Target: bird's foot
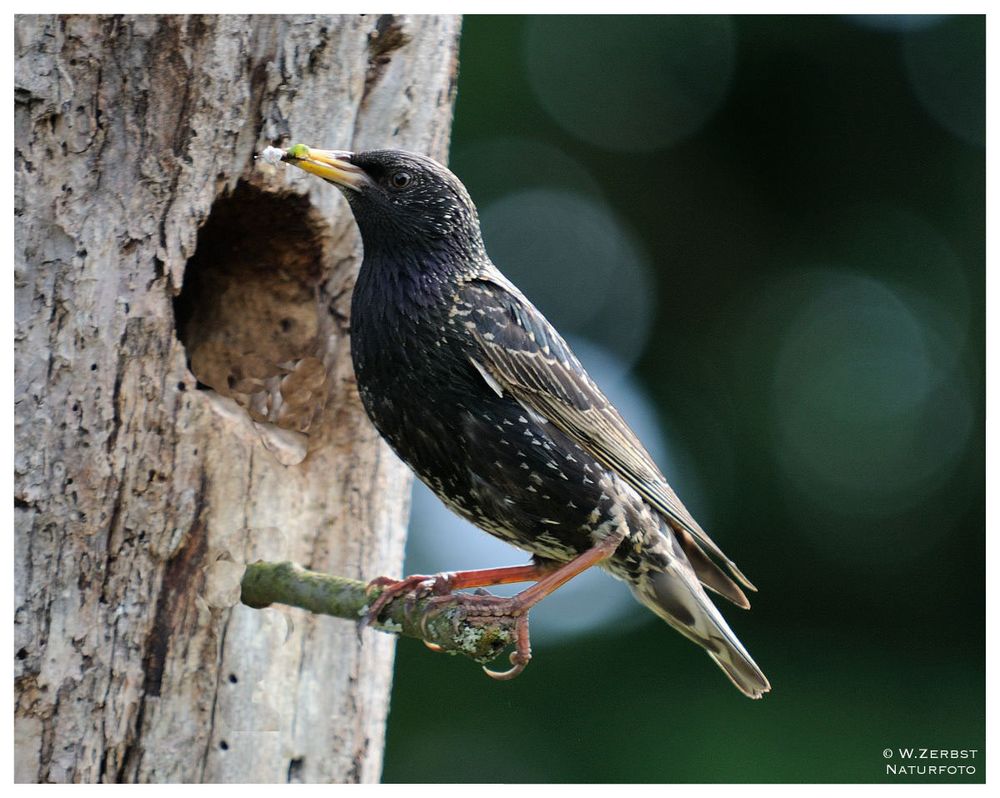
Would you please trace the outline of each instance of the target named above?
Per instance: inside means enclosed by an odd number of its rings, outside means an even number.
[[[413,601],[432,594],[444,597],[451,593],[453,573],[441,573],[436,575],[413,575],[397,580],[387,577],[378,577],[367,584],[366,592],[370,593],[373,589],[381,588],[381,592],[377,596],[359,622],[362,627],[374,624],[385,607],[399,596],[406,595],[409,600]]]
[[[434,595],[420,620],[423,625],[432,617],[457,603],[464,609],[469,619],[513,618],[515,623],[516,649],[509,655],[512,667],[505,671],[495,671],[483,666],[484,672],[495,680],[512,680],[524,670],[531,658],[527,608],[518,595],[511,597],[496,596],[480,588],[471,593],[454,593],[455,573],[442,573],[435,575],[413,575],[397,580],[387,577],[380,577],[373,580],[367,586],[368,591],[381,587],[380,592],[360,621],[361,627],[375,623],[383,610],[393,601],[402,596],[409,604],[429,595]],[[447,651],[443,647],[424,639],[424,644],[431,650],[439,653]]]
[[[528,627],[528,614],[525,612],[517,618],[515,630],[517,637],[515,650],[511,652],[509,657],[512,667],[505,671],[495,671],[483,666],[484,673],[492,679],[504,681],[513,679],[522,673],[531,659],[531,651]]]
[[[510,657],[512,668],[502,673],[483,668],[491,678],[506,680],[514,678],[522,672],[531,658],[528,618],[529,609],[571,578],[610,556],[624,537],[624,529],[590,549],[561,565],[534,563],[530,565],[445,573],[434,576],[414,575],[397,581],[383,576],[369,583],[368,589],[382,589],[360,621],[361,626],[373,624],[388,604],[401,595],[413,602],[428,595],[433,595],[420,621],[426,630],[427,620],[450,604],[463,606],[469,619],[503,618],[514,626],[517,647]],[[532,586],[509,598],[495,596],[481,590],[471,594],[453,592],[462,589],[521,582],[537,580]]]
[[[437,613],[457,603],[461,606],[466,613],[467,620],[479,619],[483,620],[504,618],[513,620],[515,633],[515,649],[510,655],[511,668],[504,671],[495,671],[483,665],[483,670],[490,678],[503,681],[513,679],[522,673],[531,659],[531,652],[528,615],[531,603],[525,601],[521,593],[511,597],[497,596],[478,588],[474,593],[458,593],[433,597],[424,616],[423,622]],[[441,647],[424,642],[431,650],[442,651]]]

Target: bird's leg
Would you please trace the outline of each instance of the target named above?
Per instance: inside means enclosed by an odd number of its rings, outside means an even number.
[[[558,566],[548,562],[497,568],[443,573],[435,576],[413,575],[400,580],[383,577],[378,578],[369,583],[369,587],[383,587],[383,591],[372,604],[362,623],[372,623],[391,601],[402,594],[422,590],[435,593],[439,597],[431,601],[447,603],[452,600],[451,592],[455,590],[537,580],[532,586],[510,597],[500,597],[487,594],[461,594],[460,599],[462,605],[485,617],[515,617],[516,646],[510,657],[513,668],[500,673],[484,667],[485,673],[496,680],[509,680],[520,674],[531,659],[528,613],[533,606],[574,577],[611,556],[625,537],[625,529],[621,528],[570,561]]]
[[[509,599],[519,612],[526,612],[533,606],[574,577],[611,556],[625,537],[626,529],[619,529],[588,550],[568,562],[553,569],[530,587],[518,593]]]
[[[516,647],[509,657],[513,667],[507,671],[497,672],[484,667],[486,674],[492,678],[500,680],[509,680],[520,674],[531,659],[530,638],[528,628],[528,612],[533,606],[574,577],[611,556],[625,537],[626,530],[622,527],[596,545],[568,562],[553,569],[549,567],[546,574],[530,587],[509,598],[490,596],[463,596],[463,604],[481,607],[484,615],[516,617]]]
[[[379,577],[369,582],[368,589],[379,587],[384,589],[372,604],[362,621],[365,626],[374,622],[385,607],[396,598],[407,593],[419,591],[445,596],[456,590],[499,585],[538,580],[553,569],[554,564],[547,563],[533,563],[526,565],[442,573],[435,575],[412,575],[397,581],[389,577]]]

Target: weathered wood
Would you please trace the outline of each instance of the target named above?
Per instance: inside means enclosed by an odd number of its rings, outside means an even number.
[[[333,147],[399,146],[445,157],[455,82],[459,21],[452,17],[19,17],[15,25],[15,262],[16,778],[20,781],[374,781],[379,778],[393,651],[393,638],[299,611],[234,607],[233,562],[270,556],[361,579],[401,570],[410,476],[370,428],[356,396],[347,347],[347,311],[360,248],[346,205],[333,189],[305,175],[255,169],[254,151],[292,138]],[[256,324],[267,340],[275,286],[292,314],[281,324],[304,332],[327,368],[328,403],[309,432],[307,459],[287,467],[263,447],[246,413],[221,414],[226,402],[199,388],[186,363],[205,339],[243,340]],[[188,292],[175,308],[188,329],[176,330],[174,305],[192,262],[213,289],[202,296]]]

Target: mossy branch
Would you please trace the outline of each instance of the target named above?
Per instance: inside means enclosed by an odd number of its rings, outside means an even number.
[[[515,641],[515,618],[507,615],[484,615],[481,608],[461,593],[446,597],[425,596],[416,598],[401,596],[389,603],[372,625],[374,629],[420,639],[449,653],[466,655],[482,665],[491,661]],[[258,609],[277,603],[298,607],[308,611],[359,622],[382,591],[381,587],[368,588],[364,582],[308,570],[290,562],[267,562],[259,561],[248,565],[241,581],[241,599],[243,604]]]

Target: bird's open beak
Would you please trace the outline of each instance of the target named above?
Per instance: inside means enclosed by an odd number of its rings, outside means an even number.
[[[281,160],[286,162],[337,185],[358,191],[372,182],[366,173],[357,166],[351,163],[352,152],[314,149],[302,144],[296,144],[288,148]]]

